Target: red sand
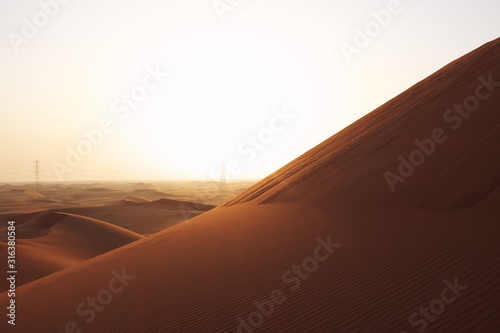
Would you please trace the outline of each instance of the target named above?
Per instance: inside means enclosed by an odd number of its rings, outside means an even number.
[[[107,252],[144,237],[135,233],[98,220],[77,215],[54,212],[44,212],[37,214],[30,214],[26,217],[27,221],[23,223],[22,218],[16,221],[16,249],[18,277],[16,282],[18,286],[37,279]],[[0,244],[0,250],[3,256],[7,251],[7,243],[3,238]],[[8,285],[2,282],[0,292],[8,290]],[[6,228],[1,228],[0,233],[6,233]],[[1,275],[4,279],[4,271]]]
[[[412,332],[425,328],[427,332],[498,332],[500,327],[500,305],[498,301],[500,274],[499,223],[498,144],[500,92],[494,94],[454,132],[443,120],[443,112],[473,93],[481,76],[500,81],[500,40],[496,40],[450,64],[319,145],[221,207],[164,231],[22,286],[17,293],[18,317],[15,329],[1,321],[2,332],[63,332],[66,323],[73,321],[85,332],[238,332],[238,316],[248,325],[253,318],[259,325],[251,330],[241,327],[240,332]],[[399,154],[406,156],[415,148],[414,140],[428,138],[437,127],[445,128],[449,138],[392,193],[383,176],[386,171],[396,172]],[[88,322],[74,310],[89,297],[95,297],[113,281],[113,270],[131,275],[122,290]],[[420,314],[411,325],[409,316],[430,304],[440,314],[425,318]],[[318,246],[318,236],[325,241],[329,238],[341,246],[328,251]],[[267,303],[270,298],[277,302],[257,313],[254,301]],[[309,273],[295,271],[294,264],[312,268]],[[6,304],[6,293],[0,295],[0,304]],[[324,261],[306,259],[315,255]],[[466,286],[450,288],[450,283]]]

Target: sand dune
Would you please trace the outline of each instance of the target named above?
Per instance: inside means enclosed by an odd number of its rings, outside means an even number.
[[[169,199],[161,199],[153,201],[143,197],[129,196],[120,200],[114,201],[108,205],[98,206],[82,207],[60,208],[55,211],[83,216],[107,222],[143,235],[149,235],[165,229],[191,218],[199,215],[215,207],[211,205],[173,200]],[[35,211],[34,213],[18,214],[0,214],[0,221],[5,221],[12,219],[17,221],[24,222],[40,213]]]
[[[500,125],[498,125],[491,130],[485,133],[481,139],[476,143],[471,144],[456,161],[445,169],[435,180],[432,187],[425,191],[422,197],[423,202],[422,207],[427,207],[438,210],[450,210],[468,206],[473,204],[481,200],[492,193],[500,184]]]
[[[250,186],[256,182],[242,181],[229,183],[225,191],[218,191],[214,193],[206,190],[207,182],[197,181],[165,181],[150,183],[115,183],[115,182],[96,184],[45,184],[37,191],[32,190],[32,184],[0,185],[0,214],[18,214],[36,212],[47,210],[57,210],[76,207],[101,207],[129,201],[153,201],[165,198],[186,202],[198,202],[208,205],[219,205]]]
[[[56,212],[45,212],[37,214],[30,214],[24,218],[16,219],[17,225],[16,231],[17,245],[18,266],[20,272],[17,284],[21,285],[37,279],[104,253],[139,239],[143,236],[95,219],[71,214]],[[3,238],[0,243],[0,249],[3,253],[7,253],[7,243]],[[7,228],[0,228],[0,236],[6,237]],[[7,284],[2,284],[1,292],[7,290]]]
[[[474,93],[480,76],[500,81],[500,40],[495,40],[445,67],[324,142],[222,206],[171,228],[18,288],[18,319],[14,332],[61,332],[70,321],[86,332],[415,332],[498,332],[500,306],[497,300],[500,271],[498,240],[500,210],[498,182],[498,134],[500,93],[493,94],[456,130],[450,130],[442,119],[445,111]],[[399,155],[407,156],[416,149],[414,140],[428,138],[436,127],[446,129],[448,138],[392,192],[384,176],[385,171],[397,172]],[[90,311],[94,316],[78,314],[75,309],[90,296],[96,295],[110,284],[117,271],[122,273],[124,288],[105,304],[102,312]],[[427,192],[436,195],[422,207]],[[421,307],[431,308],[426,316],[420,312]],[[0,303],[5,305],[6,295],[1,294]],[[49,311],[39,311],[42,303]]]
[[[140,196],[128,196],[120,201],[126,204],[131,203],[142,203],[148,202],[152,201],[148,199]]]
[[[32,200],[39,200],[46,199],[48,198],[44,195],[36,191],[30,190],[23,192],[23,195]]]
[[[167,199],[163,199],[152,201],[142,199],[138,197],[128,197],[111,205],[92,207],[80,207],[60,209],[58,211],[84,216],[101,220],[143,235],[149,235],[165,229],[191,218],[199,215],[215,207],[216,206]]]
[[[459,128],[453,129],[455,122],[446,122],[443,118],[446,111],[475,94],[476,87],[482,83],[477,78],[492,76],[498,82],[498,39],[453,62],[409,89],[338,133],[289,164],[229,201],[227,205],[254,200],[259,203],[288,201],[306,197],[313,203],[325,209],[354,204],[358,206],[361,200],[366,207],[393,206],[395,200],[401,199],[414,206],[419,202],[415,200],[428,191],[441,191],[439,187],[432,188],[436,174],[441,173],[455,163],[474,145],[478,144],[490,133],[491,137],[482,144],[497,147],[498,140],[494,137],[498,131],[497,126],[499,122],[498,109],[500,102],[500,88],[484,101],[480,101],[480,108],[463,119]],[[396,172],[399,163],[398,154],[407,158],[417,147],[414,141],[428,139],[435,128],[442,128],[448,139],[443,143],[436,145],[436,151],[402,184],[396,185],[398,196],[392,194],[383,175],[387,171]],[[484,147],[475,153],[475,157],[481,157],[487,160],[482,168],[492,162],[491,171],[498,170],[498,155],[490,153],[490,149]],[[429,184],[430,189],[423,189],[421,184]],[[467,163],[474,164],[476,159],[472,159]],[[488,92],[488,88],[482,88],[483,93]]]

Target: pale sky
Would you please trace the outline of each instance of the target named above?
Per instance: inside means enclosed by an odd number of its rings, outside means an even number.
[[[0,182],[33,181],[33,160],[41,160],[42,181],[54,181],[206,178],[217,177],[223,160],[230,179],[261,178],[284,165],[451,61],[500,35],[500,1],[401,0],[399,6],[391,1],[271,0],[64,0],[0,0],[0,157]],[[360,47],[348,62],[340,45],[353,45],[357,29],[376,28],[367,46]],[[372,11],[379,12],[390,6],[390,18],[381,14],[382,24],[376,23]]]

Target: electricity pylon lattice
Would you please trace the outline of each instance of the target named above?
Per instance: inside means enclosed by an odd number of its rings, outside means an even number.
[[[225,164],[226,163],[222,162],[221,169],[221,173],[220,180],[223,188],[225,189],[227,186],[227,182],[225,168]]]
[[[41,186],[41,173],[40,169],[41,167],[40,162],[37,158],[34,163],[34,188],[35,190],[39,190]]]

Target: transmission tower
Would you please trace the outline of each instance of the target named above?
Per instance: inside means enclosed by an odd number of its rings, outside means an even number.
[[[40,166],[40,162],[38,159],[34,161],[34,188],[35,190],[39,190],[41,186],[40,181],[40,170],[41,164]]]
[[[220,180],[223,188],[226,188],[227,186],[226,174],[225,169],[225,165],[224,160],[221,165],[221,176]]]

